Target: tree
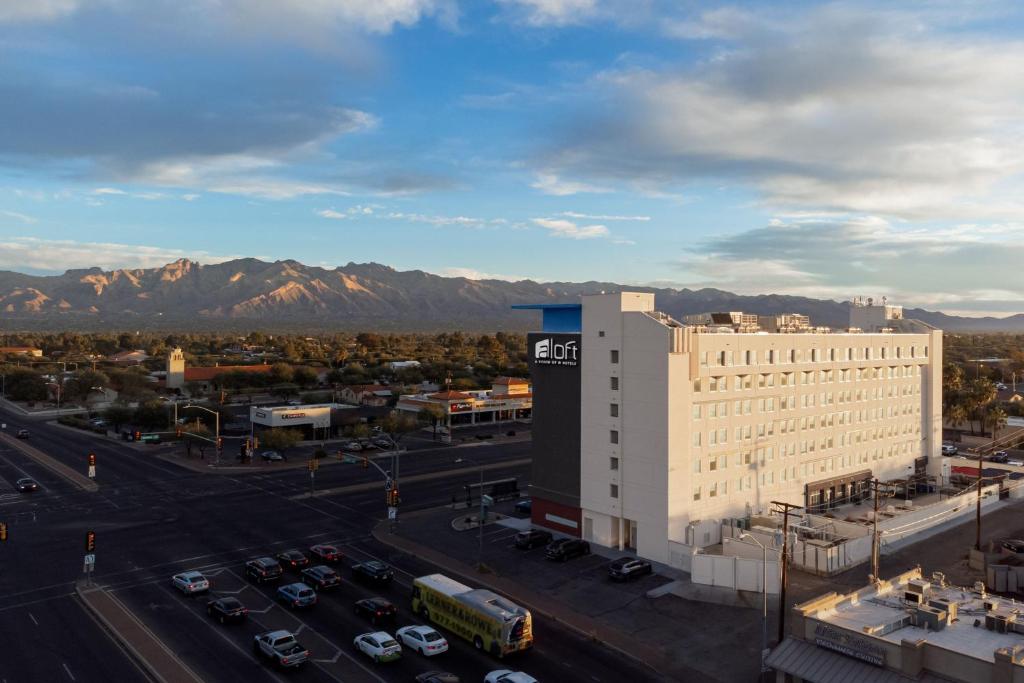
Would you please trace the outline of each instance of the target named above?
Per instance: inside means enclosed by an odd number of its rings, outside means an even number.
[[[293,370],[293,380],[299,387],[306,388],[317,383],[318,379],[317,373],[311,368],[303,366],[299,366]]]
[[[10,398],[17,401],[37,401],[44,400],[47,396],[47,388],[41,374],[33,370],[25,368],[17,368],[6,373],[4,381],[6,395]]]
[[[388,434],[391,438],[396,447],[404,436],[409,433],[418,429],[420,426],[415,416],[403,411],[394,410],[380,420],[379,424],[382,430]]]
[[[287,450],[296,446],[302,439],[303,435],[301,431],[296,429],[280,428],[273,428],[260,433],[259,438],[261,443],[265,448],[277,451],[284,455]]]
[[[94,387],[100,387],[105,388],[110,386],[110,378],[104,373],[90,369],[86,369],[77,373],[70,379],[64,383],[64,393],[66,398],[84,400],[92,392]]]
[[[291,365],[284,363],[276,363],[271,366],[270,375],[271,381],[276,384],[285,383],[292,383],[294,376],[294,371]]]
[[[106,421],[113,426],[114,431],[120,431],[121,426],[130,422],[133,418],[135,414],[134,410],[124,405],[112,405],[103,412],[103,416]]]
[[[436,439],[437,433],[437,429],[439,422],[444,421],[446,417],[446,412],[444,408],[436,404],[428,404],[421,409],[418,414],[419,418],[426,424],[431,424],[433,428],[433,438]]]
[[[156,400],[152,400],[140,404],[134,412],[133,421],[140,426],[149,429],[166,427],[167,421],[167,407],[162,401]]]
[[[992,439],[994,440],[998,431],[1006,427],[1008,419],[1006,411],[1000,405],[990,405],[985,414],[985,422],[990,427]]]

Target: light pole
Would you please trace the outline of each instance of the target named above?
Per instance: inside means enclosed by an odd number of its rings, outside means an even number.
[[[478,515],[478,572],[483,565],[483,531],[485,512],[483,488],[484,478],[484,470],[482,464],[473,459],[462,457],[455,459],[454,463],[460,463],[464,461],[468,461],[478,467],[479,475],[479,486],[480,508]]]
[[[215,447],[220,444],[219,429],[219,412],[210,409],[202,406],[191,404],[187,404],[182,407],[186,409],[193,408],[202,410],[212,414],[215,416]],[[215,448],[216,455],[215,460],[215,465],[219,465],[220,453],[220,448]],[[175,417],[177,414],[177,404],[175,401]]]
[[[767,547],[756,539],[757,538],[748,533],[744,533],[739,536],[739,540],[751,540],[763,550],[762,575],[762,589],[763,597],[762,620],[761,674],[763,679],[766,668],[765,663],[768,649],[767,642],[768,607],[767,588],[766,582],[767,576]],[[780,609],[785,608],[780,605]]]

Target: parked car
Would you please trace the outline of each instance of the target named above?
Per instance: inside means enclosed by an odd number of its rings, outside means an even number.
[[[30,438],[30,434],[29,430],[25,429],[19,429],[16,433],[16,438],[21,439],[26,439]]]
[[[653,568],[651,563],[643,559],[631,557],[622,557],[611,562],[608,568],[609,576],[612,580],[621,581],[627,581],[640,576],[652,574]]]
[[[248,616],[248,610],[237,598],[231,597],[225,597],[210,601],[207,605],[207,613],[211,618],[215,618],[222,624],[233,621],[242,621]]]
[[[1019,555],[1024,555],[1024,540],[1010,539],[1002,542],[1001,547],[1005,550],[1012,554]]]
[[[516,502],[514,508],[517,513],[525,514],[530,515],[532,511],[532,498],[525,498]]]
[[[1009,459],[1009,455],[1007,451],[1001,450],[993,453],[987,458],[992,462],[1003,464],[1007,463]]]
[[[354,578],[363,582],[375,585],[381,585],[390,583],[394,577],[393,572],[389,566],[382,562],[375,560],[360,563],[352,566],[351,571]]]
[[[262,451],[260,457],[266,462],[276,462],[285,461],[285,457],[277,451]]]
[[[309,566],[309,559],[300,551],[296,549],[290,549],[278,553],[276,557],[283,567],[298,570]]]
[[[294,609],[314,606],[317,602],[317,596],[315,591],[304,583],[291,583],[279,587],[277,591],[276,597],[279,602]]]
[[[210,586],[209,581],[198,571],[188,571],[172,576],[172,586],[186,595],[193,595],[209,591]]]
[[[953,456],[958,455],[959,449],[956,445],[952,444],[942,444],[941,451],[942,455],[947,456]]]
[[[424,656],[434,656],[448,651],[449,646],[447,641],[441,634],[431,627],[419,625],[412,625],[399,628],[396,632],[397,639],[407,648]]]
[[[341,576],[333,569],[324,565],[317,565],[303,570],[302,573],[302,581],[317,591],[327,590],[337,588],[341,583]]]
[[[39,489],[38,483],[34,480],[30,478],[21,478],[16,481],[16,487],[19,492],[32,492]]]
[[[551,533],[547,531],[536,529],[522,531],[517,533],[514,538],[514,544],[516,548],[525,549],[530,549],[549,545],[552,541],[553,537]]]
[[[354,452],[362,451],[362,445],[358,442],[354,441],[350,441],[342,444],[342,450]]]
[[[264,632],[255,636],[253,647],[258,657],[269,659],[282,668],[294,668],[303,664],[309,657],[311,653],[299,643],[294,634],[286,630]]]
[[[372,597],[370,598],[362,599],[355,602],[354,607],[355,614],[366,618],[375,626],[379,623],[384,621],[393,620],[397,614],[397,610],[394,604],[384,598],[378,597]]]
[[[545,554],[547,559],[559,561],[563,561],[576,557],[590,554],[590,547],[588,542],[580,539],[572,538],[559,539],[548,545]]]
[[[1008,388],[1006,384],[1002,383],[996,383],[995,388],[998,390],[1003,391],[1007,389]]]
[[[323,562],[332,563],[336,563],[343,559],[343,554],[335,546],[324,544],[313,545],[309,550],[312,556]]]
[[[279,580],[283,574],[283,569],[278,561],[269,557],[261,557],[247,561],[245,565],[244,573],[247,578],[258,583],[264,583]]]
[[[394,446],[394,442],[390,437],[384,436],[379,436],[381,437],[374,438],[371,443],[379,448],[384,449],[390,449]]]
[[[1024,467],[1024,461],[1012,459],[1008,459],[1005,464],[1018,467]]]
[[[416,683],[461,683],[460,678],[456,675],[448,672],[434,671],[428,671],[415,676]]]
[[[398,642],[388,633],[381,631],[379,632],[365,633],[356,637],[353,642],[357,650],[367,655],[376,663],[382,663],[396,660],[401,657],[402,649]]]
[[[514,671],[503,669],[492,671],[485,676],[484,683],[539,683],[537,679],[521,671]]]

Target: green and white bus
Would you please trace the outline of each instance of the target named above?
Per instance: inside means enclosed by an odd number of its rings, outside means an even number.
[[[498,658],[531,648],[533,644],[531,612],[487,589],[472,589],[442,574],[433,574],[413,579],[412,610],[420,616],[473,643],[476,648],[490,653]]]

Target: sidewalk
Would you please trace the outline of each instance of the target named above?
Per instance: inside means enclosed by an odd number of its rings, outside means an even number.
[[[153,632],[140,621],[112,594],[98,587],[85,587],[77,582],[76,591],[83,604],[136,659],[149,673],[154,679],[163,683],[203,683],[202,679],[169,650],[157,637]]]
[[[28,417],[56,417],[64,415],[71,415],[88,412],[86,408],[79,406],[58,409],[56,408],[45,408],[37,410],[31,410],[21,406],[17,403],[5,398],[0,398],[0,404],[6,409],[21,415]]]
[[[45,467],[67,481],[83,490],[92,492],[99,491],[99,486],[95,481],[23,441],[4,433],[0,432],[0,440],[13,448],[18,450],[41,466]]]
[[[481,573],[441,550],[426,546],[389,531],[390,523],[382,520],[373,530],[373,536],[382,543],[398,550],[423,559],[441,568],[446,573],[471,585],[482,586],[504,595],[530,609],[533,613],[562,624],[586,638],[603,645],[650,668],[652,673],[675,680],[698,681],[712,680],[703,673],[680,662],[666,657],[662,649],[611,628],[599,619],[577,612],[560,602],[519,582],[490,573]],[[427,514],[437,511],[422,511]]]

